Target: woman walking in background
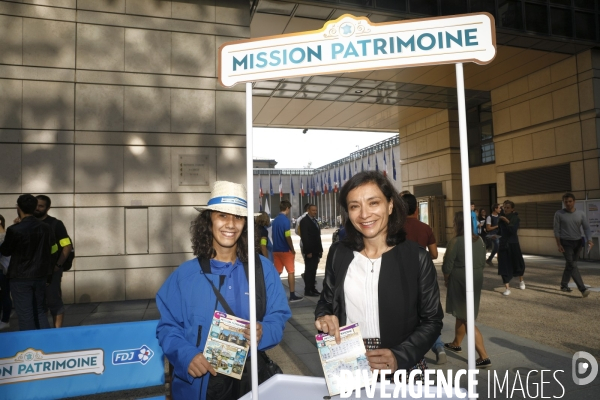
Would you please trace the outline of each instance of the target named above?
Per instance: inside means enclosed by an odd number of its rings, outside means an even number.
[[[501,275],[506,288],[502,294],[506,296],[511,294],[509,283],[515,275],[520,277],[519,288],[524,291],[526,287],[523,278],[525,267],[523,256],[521,251],[517,233],[520,225],[520,220],[517,212],[515,212],[515,205],[511,200],[506,200],[503,206],[503,212],[499,217],[499,232],[500,238],[498,256],[498,275]]]
[[[442,269],[447,290],[446,301],[446,312],[456,317],[455,330],[455,336],[453,341],[444,345],[446,349],[455,352],[462,352],[461,344],[466,334],[467,317],[465,268],[466,263],[465,254],[464,218],[463,212],[456,212],[454,219],[454,228],[456,236],[449,241],[446,252],[444,256]],[[473,268],[473,281],[474,313],[476,319],[479,309],[481,292],[483,281],[483,270],[486,259],[486,248],[482,238],[474,234],[472,238]],[[480,357],[476,360],[476,368],[484,368],[492,365],[484,346],[483,337],[475,325],[475,347]]]

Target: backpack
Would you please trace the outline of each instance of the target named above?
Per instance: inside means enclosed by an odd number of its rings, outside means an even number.
[[[71,251],[67,257],[62,265],[63,271],[69,271],[72,267],[73,262],[75,255],[75,251],[72,239],[71,239],[69,235],[68,237],[72,247]],[[58,220],[59,219],[54,219],[51,225],[52,230],[54,234],[56,224]],[[57,256],[60,257],[60,254]]]
[[[73,262],[75,255],[75,250],[70,237],[69,238],[70,242],[71,240],[71,244],[72,248],[71,251],[64,262],[62,266],[63,267],[63,271],[69,271],[72,267]]]

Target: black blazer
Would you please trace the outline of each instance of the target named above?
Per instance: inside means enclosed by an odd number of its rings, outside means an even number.
[[[321,238],[321,234],[320,229],[316,226],[314,222],[310,217],[311,216],[306,215],[300,222],[300,231],[304,254],[313,254],[313,258],[316,254],[316,256],[321,257],[323,250]]]
[[[440,302],[440,296],[435,267],[427,251],[410,241],[404,241],[383,255],[379,283],[379,319],[382,348],[388,348],[395,354],[399,370],[413,368],[426,354],[439,336],[443,325],[443,312]],[[321,295],[315,311],[315,318],[325,315],[337,315],[341,327],[347,324],[344,293],[344,281],[350,264],[354,257],[353,252],[343,241],[332,245],[327,256],[325,278]]]

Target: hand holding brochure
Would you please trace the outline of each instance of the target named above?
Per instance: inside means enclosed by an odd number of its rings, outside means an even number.
[[[243,336],[243,331],[250,326],[249,321],[235,317],[219,311],[215,311],[213,317],[207,341],[203,353],[208,362],[212,365],[216,372],[241,380],[241,377],[248,354],[250,345],[249,341]]]
[[[353,381],[360,378],[360,386],[353,382],[351,387],[365,387],[370,381],[372,375],[366,355],[366,350],[358,324],[352,324],[340,328],[341,344],[335,343],[335,337],[327,334],[317,334],[315,337],[330,396],[340,394],[341,390],[342,381],[341,370],[351,371],[353,377]]]

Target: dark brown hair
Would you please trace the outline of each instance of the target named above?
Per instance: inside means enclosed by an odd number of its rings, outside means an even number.
[[[291,203],[287,200],[282,200],[280,203],[279,208],[282,213],[284,211],[291,208],[292,207]]]
[[[575,201],[576,199],[574,194],[570,192],[565,193],[562,197],[563,202],[564,201],[568,198],[570,198],[574,200]]]
[[[255,248],[255,252],[262,255],[260,242],[261,236],[261,228],[267,228],[270,223],[270,218],[266,212],[262,211],[259,215],[254,218],[255,224],[255,239],[254,244]]]
[[[211,259],[217,256],[216,251],[213,246],[212,221],[211,217],[212,211],[210,210],[203,210],[191,224],[190,229],[193,254],[199,258]],[[237,246],[236,254],[238,259],[243,262],[248,261],[247,218],[244,216],[245,224],[241,234],[236,244]]]
[[[381,191],[386,199],[393,204],[392,212],[389,216],[387,230],[387,235],[386,242],[388,246],[393,246],[404,241],[406,236],[404,229],[404,224],[407,214],[405,202],[399,196],[392,184],[382,173],[374,171],[369,171],[356,174],[343,185],[340,192],[340,204],[347,213],[348,209],[347,199],[349,192],[356,188],[369,183],[374,183]],[[355,251],[362,251],[364,247],[363,237],[361,233],[357,231],[349,217],[345,224],[347,235],[343,242],[347,244]]]

